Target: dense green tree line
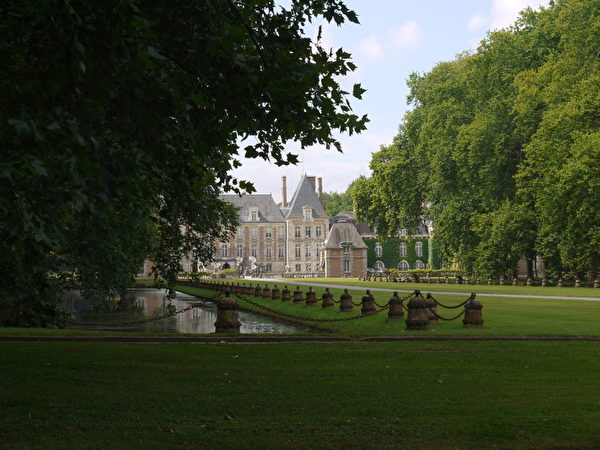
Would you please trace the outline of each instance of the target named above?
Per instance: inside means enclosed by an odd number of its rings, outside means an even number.
[[[297,157],[284,151],[284,144],[292,139],[303,147],[318,144],[341,149],[334,132],[360,132],[368,119],[352,114],[348,97],[360,97],[364,90],[356,84],[352,93],[344,92],[336,80],[356,68],[345,51],[323,48],[319,35],[313,40],[305,32],[310,21],[358,22],[356,15],[339,0],[292,0],[282,7],[273,0],[252,1],[232,0],[186,2],[126,1],[9,0],[0,6],[0,97],[3,103],[0,112],[0,281],[0,301],[50,315],[59,297],[55,275],[66,269],[74,270],[86,291],[107,298],[123,290],[148,256],[171,285],[180,269],[180,256],[191,253],[203,261],[211,258],[214,240],[227,238],[237,217],[233,207],[217,198],[220,191],[253,191],[252,184],[232,178],[229,171],[239,165],[239,156],[266,158],[279,165],[296,163]]]
[[[460,55],[453,61],[441,63],[425,74],[412,74],[408,82],[410,110],[405,116],[393,143],[374,153],[371,163],[372,177],[357,180],[352,193],[356,211],[384,236],[392,234],[400,227],[415,229],[422,216],[432,221],[436,244],[446,263],[458,263],[465,270],[493,276],[513,273],[522,254],[531,262],[537,254],[543,258],[550,274],[557,275],[562,271],[595,274],[600,264],[600,78],[600,4],[597,0],[558,0],[537,11],[526,9],[515,24],[507,29],[491,32],[475,51]]]

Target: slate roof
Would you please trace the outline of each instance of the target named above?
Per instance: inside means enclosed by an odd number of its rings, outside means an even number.
[[[339,222],[334,224],[330,230],[326,240],[324,243],[324,247],[330,249],[340,248],[342,243],[351,243],[354,248],[367,248],[367,246],[364,242],[353,224],[349,222]]]
[[[312,214],[313,218],[326,218],[330,217],[326,213],[310,181],[306,175],[303,175],[296,190],[290,203],[286,218],[291,219],[303,218],[303,206],[310,206],[313,210]]]
[[[357,230],[360,235],[371,235],[375,234],[371,231],[366,222],[358,222],[357,224],[353,211],[342,211],[339,213],[330,220],[332,225],[341,221],[349,222],[354,224]]]
[[[280,222],[284,222],[285,220],[279,208],[273,199],[271,194],[253,194],[240,196],[233,194],[222,194],[220,198],[233,204],[239,208],[238,217],[240,223],[257,223]],[[257,206],[259,221],[250,221],[250,208]]]
[[[428,236],[428,234],[429,234],[427,225],[422,221],[421,221],[414,233],[413,232],[411,236]]]

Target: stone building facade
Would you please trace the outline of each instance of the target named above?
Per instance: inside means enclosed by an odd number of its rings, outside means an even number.
[[[217,243],[213,263],[207,265],[215,271],[230,268],[249,275],[267,274],[274,275],[294,274],[303,275],[316,275],[322,268],[322,245],[329,230],[329,219],[321,203],[322,193],[322,179],[311,176],[303,175],[289,203],[287,201],[287,192],[286,177],[282,177],[282,201],[279,205],[274,202],[271,194],[233,195],[222,195],[221,198],[237,206],[239,211],[238,216],[239,225],[234,236],[227,242]]]
[[[382,271],[387,269],[408,270],[417,269],[440,268],[439,257],[434,250],[430,223],[425,221],[420,224],[417,229],[410,233],[405,229],[399,229],[396,236],[391,236],[384,240],[377,237],[376,233],[368,227],[366,223],[357,222],[352,211],[343,211],[331,219],[332,224],[340,222],[348,222],[354,224],[362,240],[367,246],[367,266],[369,270]]]
[[[324,244],[324,251],[325,273],[325,277],[359,277],[366,275],[367,265],[367,246],[359,234],[355,225],[349,222],[339,221],[333,224],[329,234]]]

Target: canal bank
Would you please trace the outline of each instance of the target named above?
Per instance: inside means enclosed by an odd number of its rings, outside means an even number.
[[[69,328],[82,330],[169,334],[204,335],[215,333],[215,324],[217,317],[217,310],[213,302],[198,304],[198,297],[178,290],[175,298],[169,302],[166,291],[154,288],[142,287],[129,290],[133,297],[133,308],[126,312],[108,312],[94,311],[94,303],[84,298],[76,291],[69,292],[66,296],[64,305],[73,315],[75,319],[73,324]],[[240,313],[240,334],[291,334],[307,331],[289,323],[272,319],[243,309]]]

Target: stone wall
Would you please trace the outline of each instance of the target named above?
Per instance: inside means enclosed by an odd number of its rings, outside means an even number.
[[[340,247],[339,249],[325,249],[325,277],[361,277],[366,275],[367,263],[367,248],[351,248],[350,253],[343,253],[343,251]],[[344,261],[349,261],[349,271],[344,271]]]

